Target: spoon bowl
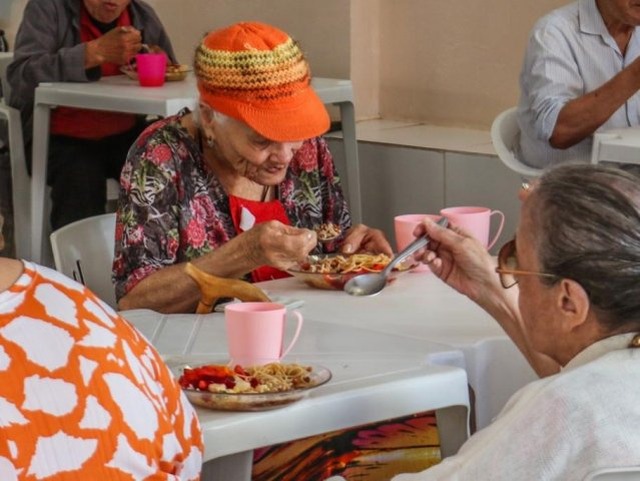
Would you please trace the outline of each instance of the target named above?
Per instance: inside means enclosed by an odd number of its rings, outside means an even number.
[[[332,223],[325,223],[315,227],[313,230],[316,232],[318,241],[320,243],[329,243],[334,241],[339,238],[342,232],[340,226]]]
[[[396,265],[420,249],[427,246],[431,239],[425,234],[425,235],[416,239],[403,250],[379,273],[369,273],[356,276],[349,280],[344,287],[344,291],[353,296],[372,296],[378,294],[385,286],[387,282],[387,278],[394,267]],[[443,227],[447,227],[448,221],[443,217],[436,223]]]

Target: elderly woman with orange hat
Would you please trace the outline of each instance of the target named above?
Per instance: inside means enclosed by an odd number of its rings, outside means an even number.
[[[269,25],[258,23],[239,23],[206,35],[196,50],[194,63],[200,97],[199,107],[192,113],[187,110],[151,125],[131,148],[121,176],[121,193],[117,218],[114,269],[117,296],[120,309],[150,308],[163,312],[189,312],[194,310],[200,296],[197,286],[184,271],[184,263],[191,262],[202,271],[221,277],[259,281],[285,276],[284,271],[314,251],[319,253],[326,247],[318,244],[313,227],[329,223],[339,225],[343,234],[330,249],[339,247],[342,252],[368,251],[391,254],[391,248],[381,231],[361,225],[352,226],[349,212],[327,144],[319,136],[327,131],[330,123],[325,107],[310,85],[310,69],[298,45],[285,33]]]

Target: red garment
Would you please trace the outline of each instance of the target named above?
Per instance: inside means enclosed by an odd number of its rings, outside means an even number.
[[[280,201],[276,199],[268,202],[254,201],[240,198],[229,194],[229,203],[232,220],[238,233],[245,231],[239,226],[241,225],[243,208],[248,210],[256,219],[252,226],[247,227],[247,230],[254,225],[271,220],[276,220],[286,225],[291,225],[286,213],[284,207]],[[268,266],[262,266],[251,272],[252,282],[257,282],[288,277],[291,275],[278,269]]]
[[[96,140],[127,131],[134,127],[136,119],[135,115],[122,113],[91,110],[66,107],[58,107],[52,111],[50,133],[56,135],[63,135],[78,138]],[[80,36],[83,43],[99,38],[102,34],[98,28],[94,25],[86,9],[83,4],[80,19]],[[120,75],[119,65],[111,63],[106,63],[101,65],[102,76]],[[131,21],[128,9],[125,9],[117,21],[117,26],[131,26]]]

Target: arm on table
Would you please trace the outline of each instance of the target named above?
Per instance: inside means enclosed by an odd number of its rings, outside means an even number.
[[[559,113],[553,133],[549,141],[552,147],[562,149],[571,147],[590,136],[603,124],[632,96],[640,89],[640,57],[614,77],[597,89],[566,103]]]
[[[286,226],[276,221],[270,221],[258,225],[246,232],[239,235],[211,252],[193,260],[192,264],[202,271],[223,278],[239,278],[259,266],[268,265],[285,270],[299,260],[303,260],[318,242],[313,231]],[[147,308],[166,313],[193,312],[202,296],[196,282],[185,271],[186,263],[180,263],[157,270],[143,279],[121,298],[118,304],[119,309]]]

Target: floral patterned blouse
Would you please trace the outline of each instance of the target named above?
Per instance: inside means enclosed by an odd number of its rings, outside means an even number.
[[[237,235],[230,213],[228,196],[217,177],[206,167],[200,146],[180,123],[182,117],[190,112],[185,109],[177,115],[155,122],[144,131],[130,150],[120,178],[121,190],[117,215],[113,274],[118,301],[143,279],[161,268],[197,258],[219,247]],[[278,195],[292,226],[312,228],[323,223],[333,223],[341,226],[343,233],[351,226],[351,218],[334,164],[326,143],[321,137],[305,141],[292,160],[284,180],[278,187]],[[316,249],[317,254],[327,248],[319,245]]]

